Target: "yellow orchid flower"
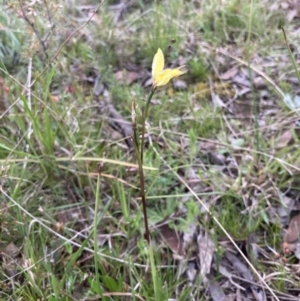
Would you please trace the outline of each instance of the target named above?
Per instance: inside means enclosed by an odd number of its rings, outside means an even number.
[[[177,77],[185,73],[187,72],[185,71],[179,70],[184,67],[184,66],[174,69],[167,69],[163,70],[164,66],[164,56],[162,50],[159,48],[153,59],[152,66],[152,72],[153,88],[154,88],[165,85],[169,82],[172,78]]]

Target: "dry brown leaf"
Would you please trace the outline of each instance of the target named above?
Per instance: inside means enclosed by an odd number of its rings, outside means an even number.
[[[283,148],[287,146],[293,141],[293,137],[292,133],[293,129],[289,129],[282,133],[282,134],[279,138],[276,145],[277,148]]]
[[[5,248],[3,252],[8,256],[12,258],[16,257],[19,252],[20,252],[20,248],[16,246],[13,242],[12,242],[8,244]]]
[[[216,150],[216,143],[215,143],[212,141],[202,141],[200,145],[200,149],[204,151],[211,151]]]
[[[94,10],[92,10],[88,12],[87,17],[90,18],[91,18],[91,22],[94,22],[95,24],[102,25],[102,20],[97,13],[96,15]]]
[[[223,290],[219,284],[215,281],[213,276],[209,274],[206,276],[209,282],[208,283],[208,288],[210,292],[211,297],[213,301],[227,301],[229,300],[226,296]]]
[[[129,85],[131,84],[139,78],[139,73],[135,72],[128,71],[124,70],[120,70],[116,72],[115,75],[116,80],[126,84]]]
[[[3,270],[9,277],[14,277],[17,273],[17,269],[19,263],[20,265],[20,261],[17,257],[20,251],[20,247],[19,249],[13,242],[11,242],[0,252],[1,258],[1,266]]]
[[[300,245],[299,241],[300,233],[300,213],[299,213],[293,217],[290,221],[290,223],[287,231],[284,237],[284,241],[282,245],[282,249],[285,254],[289,256],[293,253],[294,253],[297,258],[300,259]]]
[[[300,214],[296,214],[291,220],[287,231],[284,237],[284,241],[288,243],[292,243],[297,242],[300,236]]]
[[[186,82],[186,81],[181,80],[177,79],[178,80],[173,80],[173,86],[175,90],[186,90],[188,86]]]
[[[227,259],[237,271],[238,273],[242,275],[242,277],[251,282],[253,281],[253,277],[250,270],[247,267],[237,256],[232,253],[228,251],[226,251],[225,254],[225,256]]]
[[[300,6],[299,0],[294,0],[289,3],[289,10],[287,14],[287,19],[290,21],[294,19],[295,18],[300,17],[300,11],[299,4]]]
[[[198,254],[200,265],[200,273],[201,277],[205,277],[206,275],[210,273],[212,261],[213,260],[214,252],[215,248],[214,243],[209,237],[207,233],[208,232],[201,231],[200,235],[199,235],[197,240],[198,246]]]
[[[245,77],[246,76],[240,73],[242,72],[240,72],[235,76],[233,77],[232,82],[238,84],[238,85],[250,88],[250,84],[249,80]]]
[[[170,228],[167,224],[164,224],[158,227],[158,228],[160,236],[159,242],[165,242],[170,249],[175,253],[180,254],[178,255],[183,255],[182,248],[182,246],[180,238],[178,234],[174,229]]]
[[[299,0],[284,0],[280,1],[276,1],[269,7],[270,11],[282,11],[282,10],[286,11],[286,17],[288,21],[292,21],[295,18],[300,17],[300,4]]]
[[[264,78],[260,76],[258,76],[254,78],[253,83],[255,87],[255,88],[259,88],[260,89],[266,87],[266,82]]]
[[[225,165],[226,161],[226,159],[225,155],[221,154],[217,152],[210,152],[208,153],[209,161],[212,163],[210,164],[217,165]]]
[[[190,187],[194,189],[202,183],[201,179],[194,168],[190,168],[186,170],[187,178],[187,182],[190,186]]]
[[[216,110],[218,108],[222,107],[226,107],[225,103],[222,100],[219,95],[216,94],[212,92],[211,93],[212,102],[214,110]]]
[[[124,137],[126,143],[129,148],[133,148],[133,143],[131,138],[132,136],[132,127],[130,123],[124,119],[115,107],[111,104],[110,104],[106,106],[106,111],[107,109],[106,115],[110,117],[109,118],[108,120],[110,125]]]
[[[239,70],[237,67],[238,66],[235,66],[225,72],[219,75],[219,79],[224,80],[228,80],[232,78],[236,75],[237,75],[237,74]]]

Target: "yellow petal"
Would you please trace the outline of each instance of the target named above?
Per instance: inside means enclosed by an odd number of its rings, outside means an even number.
[[[152,66],[152,75],[153,83],[155,82],[158,75],[163,71],[164,65],[164,56],[162,50],[159,48],[153,59]]]
[[[172,69],[166,69],[159,73],[156,78],[154,82],[153,80],[153,86],[156,87],[166,85],[171,79],[179,76],[185,73],[186,73],[186,71],[182,71],[179,69],[183,67],[178,67],[180,68]]]

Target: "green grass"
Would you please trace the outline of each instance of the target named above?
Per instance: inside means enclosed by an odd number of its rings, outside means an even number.
[[[34,4],[28,18],[35,21],[33,27],[19,16],[19,2],[12,1],[11,7],[0,4],[1,37],[0,54],[0,189],[0,300],[48,300],[52,301],[89,300],[177,300],[210,300],[211,296],[198,267],[195,279],[188,279],[188,272],[182,268],[192,262],[198,265],[199,252],[197,242],[200,231],[205,231],[215,243],[215,257],[211,277],[220,284],[228,279],[221,273],[226,249],[240,247],[261,276],[279,272],[281,276],[268,283],[280,300],[280,291],[292,295],[290,288],[300,291],[298,282],[281,262],[273,264],[274,250],[280,254],[282,241],[283,213],[290,210],[287,200],[299,198],[299,141],[297,129],[293,130],[294,143],[278,149],[275,144],[285,130],[292,127],[297,115],[289,110],[277,91],[293,94],[296,86],[281,74],[294,74],[293,62],[288,58],[285,68],[265,67],[263,72],[273,80],[276,87],[267,79],[265,89],[268,93],[268,100],[261,100],[260,89],[255,87],[255,57],[259,55],[278,62],[279,50],[288,57],[280,27],[284,25],[289,41],[296,40],[292,21],[288,24],[282,12],[273,11],[261,0],[254,0],[248,3],[240,1],[204,1],[201,8],[196,4],[179,1],[136,1],[120,14],[110,7],[116,1],[106,1],[88,23],[92,10],[80,7],[84,3],[78,0],[64,2],[54,1],[45,6]],[[144,238],[144,225],[139,189],[138,168],[134,152],[128,148],[121,134],[113,127],[105,109],[112,103],[125,120],[131,123],[131,101],[136,100],[138,122],[150,88],[144,84],[150,77],[152,59],[159,46],[165,54],[167,67],[187,66],[188,73],[179,79],[186,83],[186,89],[179,90],[171,84],[156,91],[149,113],[144,160],[148,216],[153,244],[149,247]],[[218,78],[234,64],[240,67],[238,59],[251,63],[252,88],[247,96],[235,94],[241,89],[231,82]],[[171,234],[178,233],[184,248],[182,254],[173,254],[171,245],[161,239],[160,222],[167,223]],[[138,79],[129,85],[116,80],[115,73],[121,70],[138,73]],[[254,106],[254,101],[259,102],[259,111],[251,118],[247,115]],[[225,106],[217,104],[212,95],[218,95]],[[236,59],[217,53],[220,48]],[[103,84],[100,95],[93,95],[98,86]],[[69,36],[86,22],[81,31]],[[43,46],[43,39],[49,34],[48,39]],[[230,237],[237,245],[232,247]],[[292,282],[287,287],[286,278]]]

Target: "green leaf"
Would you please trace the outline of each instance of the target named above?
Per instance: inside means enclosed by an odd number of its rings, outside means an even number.
[[[110,292],[114,292],[118,290],[118,285],[116,281],[112,277],[108,276],[104,276],[102,277],[103,281],[107,287]]]

